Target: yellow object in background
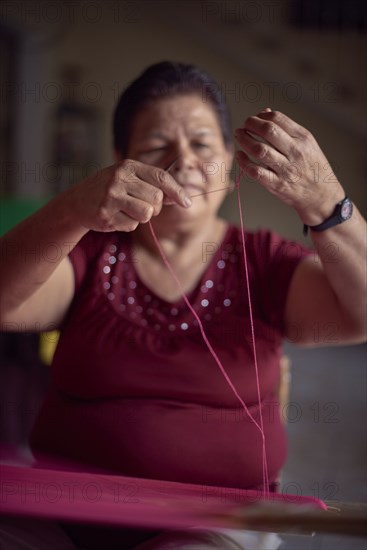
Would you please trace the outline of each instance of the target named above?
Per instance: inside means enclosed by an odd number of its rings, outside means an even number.
[[[40,335],[39,354],[42,362],[47,365],[51,365],[55,351],[56,349],[60,334],[58,330],[53,330],[55,331],[43,332]]]

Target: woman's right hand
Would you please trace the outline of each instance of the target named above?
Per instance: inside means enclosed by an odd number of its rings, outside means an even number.
[[[87,229],[103,232],[122,231],[127,232],[135,230],[139,223],[145,223],[160,212],[163,204],[168,203],[176,203],[184,207],[188,207],[192,204],[190,199],[183,189],[168,172],[156,167],[132,160],[123,160],[92,175],[70,189],[72,204],[79,223]]]
[[[0,323],[9,327],[25,327],[20,330],[45,330],[45,327],[59,327],[74,296],[75,286],[73,269],[67,256],[72,248],[90,229],[101,232],[124,231],[132,231],[141,223],[145,223],[160,212],[163,204],[174,203],[185,206],[186,195],[183,188],[164,170],[132,160],[126,160],[106,168],[68,189],[53,199],[38,211],[16,226],[1,239],[3,253],[1,266],[0,289],[2,296],[0,314]],[[57,257],[49,259],[47,251],[51,248],[53,256],[57,250]],[[37,250],[37,259],[32,257]]]

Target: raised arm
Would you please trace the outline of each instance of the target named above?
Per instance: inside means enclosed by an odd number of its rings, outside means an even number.
[[[367,224],[354,204],[352,217],[343,223],[319,232],[309,230],[318,255],[302,261],[296,269],[289,289],[285,311],[288,338],[295,343],[310,346],[364,342],[367,338],[367,281],[366,270],[367,248]],[[323,170],[328,166],[328,162],[313,136],[305,129],[282,113],[268,110],[246,120],[243,128],[236,131],[236,138],[245,151],[238,151],[237,160],[247,175],[255,179],[283,202],[295,208],[302,222],[308,226],[317,226],[331,217],[337,204],[345,198],[345,191],[329,166],[327,182],[317,177],[317,169]],[[263,143],[253,137],[261,137]]]
[[[72,267],[67,255],[79,241],[90,229],[103,232],[120,231],[132,231],[141,223],[145,223],[160,212],[163,201],[169,199],[183,206],[189,206],[185,192],[169,174],[160,169],[137,162],[127,160],[107,168],[62,193],[37,212],[18,225],[1,238],[0,302],[0,330],[37,331],[58,327],[64,317],[74,295],[74,279]]]
[[[73,271],[67,255],[88,230],[75,220],[70,200],[72,195],[67,191],[55,199],[3,236],[1,240],[1,256],[0,287],[1,299],[0,308],[1,330],[30,332],[54,328],[58,326],[72,300],[74,289]]]

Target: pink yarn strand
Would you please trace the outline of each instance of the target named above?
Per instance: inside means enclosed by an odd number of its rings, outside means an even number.
[[[263,482],[265,495],[268,495],[269,485],[268,470],[266,454],[266,442],[265,437],[261,402],[261,398],[259,377],[259,373],[255,340],[255,335],[253,318],[252,305],[249,281],[247,257],[245,240],[245,236],[241,201],[239,185],[242,175],[242,170],[237,179],[235,184],[237,191],[238,204],[240,220],[242,246],[245,269],[245,276],[248,299],[250,320],[253,352],[254,361],[256,378],[257,391],[259,407],[260,425],[260,430],[262,438],[263,448]]]
[[[264,493],[267,498],[269,494],[269,483],[267,462],[266,455],[266,449],[261,402],[260,385],[259,381],[257,357],[255,342],[255,335],[252,310],[248,272],[246,248],[245,243],[242,210],[239,189],[239,182],[242,176],[241,172],[236,182],[238,197],[242,242],[244,259],[246,282],[248,296],[251,330],[255,370],[260,419],[260,423],[258,423],[249,410],[244,401],[239,394],[227,373],[215,351],[208,340],[201,321],[188,299],[177,276],[163,250],[150,221],[149,222],[150,231],[159,251],[163,261],[176,283],[186,304],[194,316],[198,323],[203,339],[231,389],[248,416],[260,432],[262,439],[262,459],[263,481]]]
[[[202,336],[207,346],[213,357],[217,363],[229,385],[239,401],[244,408],[251,419],[255,424],[259,430],[262,430],[260,426],[253,417],[230,379],[221,363],[219,358],[210,343],[207,337],[200,319],[198,315],[193,308],[186,295],[183,289],[179,280],[169,262],[161,246],[152,226],[151,222],[149,222],[151,232],[154,240],[158,248],[164,262],[177,284],[177,285],[186,304],[191,311],[198,322]]]

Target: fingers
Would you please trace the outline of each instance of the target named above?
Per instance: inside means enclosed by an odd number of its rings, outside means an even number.
[[[119,210],[139,223],[146,223],[151,219],[154,214],[154,209],[152,205],[145,201],[138,199],[127,194],[124,194],[118,201],[117,208]]]
[[[275,190],[279,184],[280,179],[278,175],[275,171],[268,167],[264,167],[257,164],[253,161],[251,159],[247,154],[242,151],[238,151],[236,155],[237,160],[240,166],[249,177],[258,182],[264,186],[270,191],[274,189]]]
[[[185,192],[183,188],[177,183],[171,175],[162,169],[141,163],[137,161],[126,161],[123,163],[125,168],[127,166],[130,171],[130,177],[132,182],[138,178],[160,189],[166,197],[170,199],[174,202],[184,207],[190,206],[192,202],[189,196]]]
[[[245,152],[261,163],[277,172],[279,170],[272,168],[278,164],[285,165],[286,161],[290,163],[302,161],[303,153],[314,141],[310,132],[298,124],[282,113],[265,109],[256,116],[247,118],[243,127],[236,130],[235,135],[236,139]]]
[[[97,231],[108,232],[117,230],[122,231],[133,231],[141,223],[146,223],[161,211],[164,201],[168,199],[172,203],[187,207],[191,205],[191,201],[181,186],[168,174],[164,170],[132,160],[125,160],[104,169],[100,173],[92,175],[75,187],[75,203],[84,226]]]
[[[259,137],[274,148],[281,154],[290,159],[294,148],[294,144],[293,139],[284,129],[274,122],[270,120],[264,120],[258,116],[252,116],[247,118],[242,129],[239,129],[239,135],[243,135],[245,132],[249,132],[255,136]],[[263,113],[263,114],[268,116],[272,113]]]
[[[260,113],[256,116],[261,119],[265,121],[269,121],[275,124],[281,128],[286,132],[292,137],[301,139],[311,134],[309,131],[291,119],[284,114],[278,111],[265,111],[265,110]]]
[[[259,183],[285,203],[296,208],[297,212],[305,211],[310,204],[322,203],[325,195],[325,186],[319,183],[318,167],[328,165],[327,160],[311,133],[282,113],[267,109],[255,116],[249,117],[245,122],[243,128],[236,131],[236,138],[243,151],[238,151],[236,155],[239,164],[245,174]]]
[[[105,230],[111,230],[111,227],[118,230],[131,231],[135,229],[139,223],[147,223],[151,218],[160,213],[163,203],[178,204],[185,207],[191,206],[191,201],[181,186],[164,170],[132,160],[126,160],[115,166],[115,172],[106,198],[103,219]],[[108,220],[108,212],[110,212]]]
[[[161,211],[164,200],[164,194],[162,190],[145,182],[141,180],[138,180],[133,182],[129,182],[125,185],[126,193],[130,196],[145,202],[152,206],[154,210],[153,215],[158,215]]]
[[[236,139],[240,146],[244,149],[247,154],[252,156],[253,158],[272,169],[273,171],[277,172],[276,167],[278,165],[282,165],[287,161],[287,157],[279,152],[278,150],[266,143],[260,141],[251,136],[246,130],[238,129],[235,133]]]
[[[110,222],[113,229],[111,230],[116,231],[131,232],[135,230],[140,223],[135,219],[123,212],[116,212],[111,218]]]
[[[134,231],[140,223],[148,223],[154,214],[154,207],[148,203],[125,194],[109,199],[108,203],[106,204],[101,217],[102,225],[102,231]]]

